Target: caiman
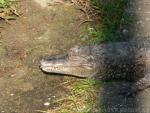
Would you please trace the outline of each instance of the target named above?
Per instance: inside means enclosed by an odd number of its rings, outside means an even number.
[[[40,68],[45,72],[52,73],[67,75],[86,78],[97,77],[100,79],[105,80],[124,80],[135,81],[131,88],[131,92],[134,93],[138,91],[143,90],[149,87],[150,85],[150,40],[145,40],[143,41],[136,41],[120,42],[116,42],[98,45],[78,46],[76,46],[70,49],[67,54],[61,55],[51,56],[45,59],[42,59]]]

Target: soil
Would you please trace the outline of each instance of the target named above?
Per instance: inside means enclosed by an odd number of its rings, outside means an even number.
[[[62,76],[51,75],[49,76],[43,73],[39,68],[40,60],[44,57],[50,55],[63,53],[67,51],[71,47],[74,45],[81,44],[80,34],[87,32],[87,25],[78,26],[84,20],[84,14],[79,11],[73,4],[67,1],[61,1],[57,4],[51,3],[51,7],[45,2],[52,2],[49,0],[23,0],[18,3],[18,9],[21,15],[16,19],[18,20],[10,21],[10,25],[3,21],[0,22],[0,26],[3,28],[0,28],[1,35],[0,40],[0,97],[0,112],[11,113],[31,113],[38,112],[36,110],[47,110],[49,106],[44,105],[45,102],[50,103],[57,98],[67,93],[65,87],[60,85],[60,83],[61,84],[69,79],[75,79],[73,78],[66,78]],[[61,86],[55,89],[54,86]]]

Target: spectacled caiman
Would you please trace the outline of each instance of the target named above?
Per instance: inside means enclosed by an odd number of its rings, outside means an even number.
[[[86,77],[84,78],[90,77],[99,76],[97,77],[103,80],[111,80],[109,79],[118,80],[124,80],[135,81],[131,88],[132,93],[135,92],[146,89],[150,86],[150,40],[141,40],[139,41],[118,42],[114,42],[105,44],[96,45],[80,46],[76,46],[70,49],[67,54],[61,55],[51,56],[45,59],[43,59],[42,58],[40,67],[44,72],[61,74],[68,75],[72,75],[78,77]]]

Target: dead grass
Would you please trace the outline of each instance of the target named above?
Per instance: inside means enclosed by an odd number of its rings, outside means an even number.
[[[87,20],[85,20],[81,23],[90,22],[96,21],[100,20],[100,12],[99,7],[95,6],[92,5],[92,1],[90,0],[72,0],[72,3],[76,4],[74,5],[78,7],[77,8],[81,10],[86,16]]]
[[[99,109],[101,108],[96,108],[98,101],[97,101],[99,97],[98,95],[100,90],[98,90],[101,83],[100,81],[92,80],[81,80],[73,82],[69,82],[62,85],[65,85],[68,91],[68,94],[65,96],[54,101],[53,105],[57,105],[56,107],[52,108],[50,108],[46,111],[42,111],[40,112],[51,113],[91,113],[91,112]]]
[[[15,1],[4,0],[0,0],[4,2],[0,2],[0,20],[4,20],[5,22],[9,23],[9,20],[12,20],[17,19],[15,18],[20,15],[19,14],[17,11],[17,1],[13,0]]]

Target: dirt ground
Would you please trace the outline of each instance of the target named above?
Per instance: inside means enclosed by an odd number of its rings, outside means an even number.
[[[11,113],[34,113],[34,110],[47,110],[49,106],[43,106],[46,102],[50,103],[56,98],[66,94],[66,90],[65,90],[64,86],[57,87],[57,89],[53,88],[72,78],[67,78],[63,77],[43,74],[39,68],[39,62],[42,57],[49,55],[62,53],[66,51],[71,47],[76,44],[80,44],[80,34],[87,32],[87,26],[82,25],[81,27],[78,26],[81,22],[83,20],[84,16],[78,9],[68,2],[57,4],[59,5],[49,6],[45,3],[47,1],[40,2],[37,0],[23,0],[18,3],[18,8],[21,15],[17,20],[10,21],[11,25],[1,21],[0,24],[1,28],[0,29],[1,34],[0,41],[0,112]]]

